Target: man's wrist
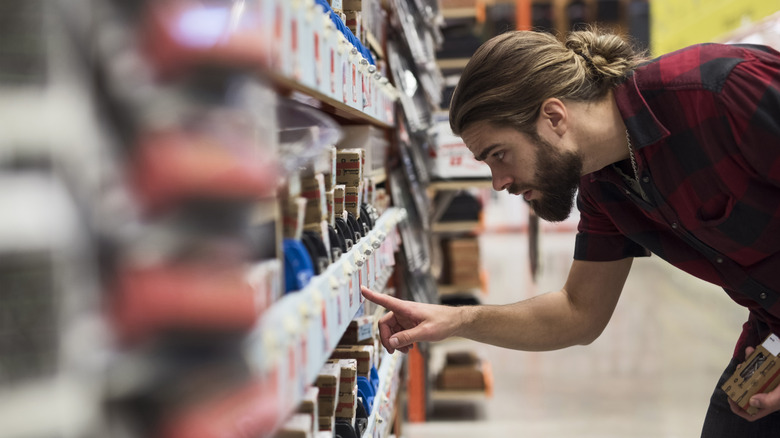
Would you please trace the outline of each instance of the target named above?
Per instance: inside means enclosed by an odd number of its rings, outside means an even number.
[[[458,310],[460,322],[456,328],[454,335],[462,337],[468,337],[464,335],[471,331],[474,323],[478,316],[481,306],[462,306],[455,308]]]

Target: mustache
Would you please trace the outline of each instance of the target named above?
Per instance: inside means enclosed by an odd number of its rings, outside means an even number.
[[[513,183],[513,184],[508,187],[507,191],[513,195],[519,195],[523,193],[529,189],[524,189],[520,187],[520,186]]]

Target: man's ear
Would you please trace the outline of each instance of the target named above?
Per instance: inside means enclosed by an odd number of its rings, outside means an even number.
[[[560,99],[554,98],[548,98],[542,103],[537,123],[538,132],[542,132],[542,130],[549,130],[560,136],[564,134],[568,128],[568,115],[566,106]]]

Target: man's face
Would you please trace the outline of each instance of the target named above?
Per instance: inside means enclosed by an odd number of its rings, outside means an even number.
[[[491,169],[494,190],[500,191],[505,189],[512,194],[521,195],[529,202],[538,216],[548,221],[556,222],[565,220],[571,212],[582,172],[583,165],[581,156],[575,152],[560,149],[538,136],[530,136],[510,127],[498,127],[487,122],[477,122],[465,129],[462,138],[467,146],[477,159],[486,163]]]

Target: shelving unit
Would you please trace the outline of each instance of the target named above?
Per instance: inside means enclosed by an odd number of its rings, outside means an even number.
[[[381,119],[373,115],[356,108],[347,105],[321,91],[305,85],[290,78],[285,77],[279,74],[271,74],[272,83],[279,92],[283,94],[296,93],[301,93],[313,99],[317,103],[319,109],[329,114],[352,122],[363,123],[368,123],[384,129],[388,129],[393,128],[393,109],[392,100],[385,103],[386,108],[384,112],[385,116]],[[387,90],[393,90],[388,86]]]
[[[380,219],[373,230],[348,252],[330,266],[326,272],[313,278],[306,288],[298,292],[286,295],[264,314],[246,340],[246,353],[248,362],[262,375],[281,375],[294,365],[295,373],[284,380],[292,384],[293,391],[276,394],[279,407],[288,413],[297,406],[303,395],[302,389],[315,379],[351,320],[361,312],[364,300],[360,292],[361,283],[374,290],[383,291],[392,272],[394,261],[394,252],[400,243],[395,226],[406,218],[404,210],[390,209]],[[292,353],[296,357],[306,357],[305,361],[290,365],[283,356],[290,349],[302,348]],[[275,356],[268,352],[279,352]]]
[[[0,350],[0,425],[13,436],[155,436],[169,438],[274,436],[295,411],[353,319],[366,311],[359,285],[384,292],[398,270],[396,256],[410,217],[405,207],[384,207],[351,248],[333,259],[302,288],[282,295],[282,231],[286,214],[279,199],[280,186],[294,185],[309,156],[294,165],[284,162],[276,108],[280,101],[295,100],[344,125],[372,125],[391,138],[407,116],[395,105],[400,95],[392,83],[385,32],[366,32],[364,42],[380,62],[344,37],[324,8],[313,0],[279,0],[203,2],[105,0],[97,2],[29,2],[22,14],[31,24],[46,71],[31,79],[35,86],[56,91],[63,101],[0,86],[0,95],[15,97],[26,117],[40,113],[16,132],[0,133],[0,171],[4,187],[20,189],[28,199],[0,190],[0,204],[14,212],[0,220],[0,236],[23,234],[0,242],[0,279],[14,281],[16,289],[0,291],[12,311],[28,309],[11,294],[42,299],[29,303],[48,324],[10,329],[46,329],[46,352],[54,370],[9,373],[13,359],[37,360],[12,343],[24,337],[6,330]],[[379,380],[375,400],[362,437],[386,438],[405,413],[398,411],[398,394],[405,389],[405,355],[375,354]],[[365,174],[372,187],[390,182],[383,168]],[[382,2],[392,16],[405,5]],[[72,127],[59,120],[63,110],[71,111]],[[25,236],[52,237],[49,247]],[[60,133],[57,140],[39,134],[40,130]],[[436,81],[427,81],[427,91],[435,93]],[[15,113],[0,102],[0,113]],[[383,310],[370,312],[375,321]]]

